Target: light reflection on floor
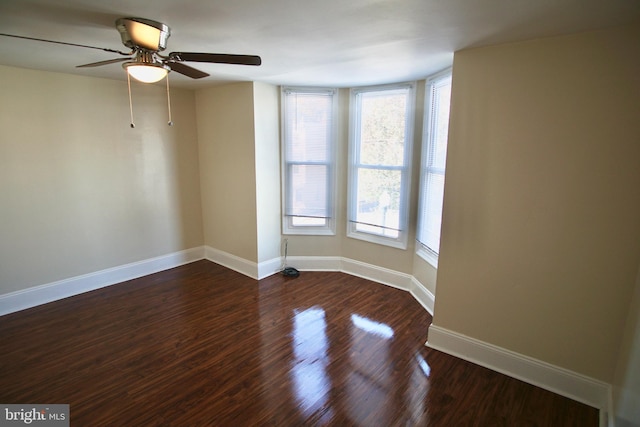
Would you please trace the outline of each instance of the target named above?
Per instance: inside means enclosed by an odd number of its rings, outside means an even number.
[[[290,367],[291,389],[299,411],[309,419],[313,418],[321,425],[333,418],[337,411],[343,413],[356,425],[371,425],[371,414],[366,408],[376,407],[376,425],[384,425],[393,421],[397,402],[390,402],[399,398],[405,400],[413,422],[420,424],[425,421],[424,397],[429,389],[430,367],[421,354],[416,353],[406,368],[412,370],[410,385],[397,396],[390,396],[390,391],[398,388],[394,381],[394,362],[390,356],[395,333],[392,327],[387,324],[352,312],[349,318],[350,341],[343,344],[349,347],[349,371],[339,378],[331,378],[329,365],[332,361],[329,347],[333,344],[327,335],[327,313],[322,307],[315,306],[305,309],[294,309],[292,318],[291,343],[294,357]],[[344,391],[344,404],[337,408],[329,407],[332,389],[338,386]],[[415,393],[416,388],[425,393]]]
[[[353,325],[366,332],[374,334],[382,338],[389,339],[393,337],[394,333],[393,329],[386,324],[375,321],[357,314],[352,314],[351,318]]]
[[[428,364],[422,355],[416,353],[415,357],[419,367],[420,367],[424,374],[427,378],[430,376],[431,370],[430,366]]]
[[[388,325],[357,314],[351,314],[351,321],[350,360],[351,370],[347,376],[346,388],[347,392],[346,402],[349,418],[357,425],[367,425],[371,424],[370,413],[359,403],[366,401],[370,407],[377,407],[376,421],[377,425],[389,425],[393,416],[391,409],[389,392],[393,379],[393,364],[389,357],[391,344],[394,333],[393,329]]]
[[[294,310],[293,323],[293,349],[295,357],[291,371],[294,395],[300,409],[306,416],[310,416],[326,405],[331,386],[330,380],[327,374],[326,369],[328,362],[325,311],[317,306],[303,311]],[[328,410],[327,417],[332,416]]]
[[[430,388],[429,377],[432,370],[422,355],[417,352],[415,354],[415,362],[411,376],[409,386],[406,391],[406,396],[407,406],[410,416],[413,425],[428,425],[429,420],[427,408],[425,407],[426,397]]]

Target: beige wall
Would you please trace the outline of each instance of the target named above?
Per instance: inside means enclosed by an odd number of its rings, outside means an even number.
[[[203,217],[204,223],[204,241],[206,245],[252,262],[258,262],[257,232],[255,130],[253,113],[254,109],[254,98],[253,83],[243,82],[203,89],[196,91],[197,121]]]
[[[640,259],[640,79],[640,26],[462,51],[455,54],[452,103],[442,237],[434,322],[438,326],[611,383],[617,360],[617,354]]]
[[[129,128],[129,107],[126,82],[81,77],[0,66],[0,294],[52,282],[202,245],[202,227],[199,186],[197,142],[195,128],[195,99],[192,91],[171,90],[174,127],[168,126],[165,86],[132,84],[136,129]]]
[[[280,193],[278,88],[269,84],[242,82],[201,89],[196,92],[198,132],[204,225],[204,240],[206,245],[246,260],[259,263],[280,257]]]
[[[258,263],[280,257],[281,227],[280,170],[279,107],[279,87],[262,83],[254,83],[255,152],[256,188],[257,219]]]

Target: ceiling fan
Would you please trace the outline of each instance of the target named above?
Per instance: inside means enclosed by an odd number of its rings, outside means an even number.
[[[97,49],[122,55],[122,57],[77,66],[78,68],[93,67],[123,62],[122,66],[130,76],[142,82],[149,83],[157,82],[166,76],[169,71],[174,71],[194,79],[199,79],[209,76],[209,74],[185,64],[184,62],[216,63],[260,66],[262,61],[260,57],[255,55],[244,55],[189,52],[172,52],[167,55],[159,54],[166,49],[167,41],[171,33],[170,28],[165,24],[145,18],[129,18],[116,19],[115,25],[121,36],[122,43],[132,51],[124,52],[116,50],[85,45],[0,33],[0,35],[5,36],[87,48]]]

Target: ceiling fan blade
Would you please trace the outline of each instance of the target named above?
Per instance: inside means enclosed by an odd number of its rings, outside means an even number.
[[[209,76],[209,74],[179,62],[166,62],[165,65],[170,66],[171,70],[195,79],[205,78]]]
[[[125,58],[118,58],[107,60],[92,63],[80,65],[76,66],[76,68],[83,68],[94,67],[111,64],[114,63],[122,62],[133,59],[129,57]]]
[[[169,54],[170,58],[178,61],[199,62],[218,63],[244,65],[260,66],[262,62],[260,57],[255,55],[245,55],[225,54],[207,53],[185,52],[173,52]]]
[[[3,36],[28,40],[44,42],[63,45],[79,47],[94,49],[128,56],[135,52],[134,51],[127,53],[120,51],[112,49],[73,43],[57,41],[38,38],[17,35],[2,33],[0,33],[0,36]]]

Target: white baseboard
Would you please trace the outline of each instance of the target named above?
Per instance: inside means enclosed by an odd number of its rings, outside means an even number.
[[[287,259],[287,265],[292,266],[301,271],[338,271],[370,280],[410,292],[413,297],[421,304],[424,309],[432,315],[434,310],[435,296],[421,283],[414,277],[407,274],[354,260],[340,257],[293,256]]]
[[[256,263],[218,249],[213,248],[209,246],[205,246],[205,259],[221,265],[247,276],[257,280],[259,276],[258,271],[258,264]]]
[[[346,258],[342,258],[342,266],[341,271],[356,276],[360,277],[403,290],[408,291],[411,289],[412,276],[408,274],[396,271]]]
[[[421,283],[414,277],[407,274],[354,260],[340,257],[293,256],[287,259],[287,265],[292,266],[301,271],[338,271],[370,280],[410,292],[415,299],[432,315],[435,300],[435,296]]]
[[[423,307],[432,317],[434,313],[435,298],[434,294],[430,291],[421,283],[414,277],[412,277],[411,284],[410,292],[412,295]]]
[[[108,286],[154,273],[202,259],[204,254],[203,246],[190,249],[103,270],[13,292],[0,295],[0,316],[51,302]]]
[[[205,246],[205,253],[204,258],[208,260],[226,267],[247,276],[257,280],[270,276],[278,272],[281,267],[281,261],[280,257],[259,263],[253,262],[221,250],[213,248],[209,246]]]
[[[262,262],[257,265],[258,276],[257,277],[258,280],[262,279],[277,273],[281,271],[281,267],[282,262],[280,258],[274,258],[270,260]]]
[[[599,409],[608,413],[611,385],[569,370],[478,340],[432,324],[429,328],[427,346],[496,371]]]

